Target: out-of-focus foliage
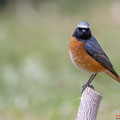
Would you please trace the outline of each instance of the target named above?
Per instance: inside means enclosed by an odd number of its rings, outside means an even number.
[[[91,1],[87,0],[75,0],[77,1],[69,0],[62,0],[58,1],[52,0],[11,0],[11,3],[9,0],[5,0],[4,4],[0,13],[0,120],[7,120],[5,119],[14,120],[72,120],[76,117],[79,104],[79,99],[81,95],[81,86],[87,81],[90,76],[89,74],[79,70],[73,65],[68,55],[70,38],[79,21],[85,20],[89,22],[92,30],[92,34],[94,35],[110,58],[114,66],[115,70],[119,73],[120,69],[120,36],[120,17],[119,13],[120,9],[120,2],[115,0],[116,1],[105,0],[107,1],[99,0],[95,0]],[[93,82],[95,89],[103,95],[102,101],[98,115],[98,120],[111,120],[115,119],[116,114],[120,114],[120,84],[119,84],[107,75],[99,74]]]

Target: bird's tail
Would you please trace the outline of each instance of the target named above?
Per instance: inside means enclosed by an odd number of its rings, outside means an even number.
[[[109,71],[105,72],[111,77],[119,82],[120,82],[120,77],[116,74],[113,73]]]

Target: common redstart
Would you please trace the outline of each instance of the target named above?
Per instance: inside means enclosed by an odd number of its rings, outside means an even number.
[[[90,86],[90,84],[95,77],[98,73],[105,73],[107,74],[119,82],[120,82],[120,78],[118,74],[115,71],[111,62],[101,47],[97,41],[91,33],[90,27],[88,23],[89,22],[83,21],[79,23],[77,28],[75,30],[71,38],[69,52],[71,59],[73,63],[76,67],[81,68],[91,73],[91,76],[87,83],[82,86],[83,90],[88,86]]]

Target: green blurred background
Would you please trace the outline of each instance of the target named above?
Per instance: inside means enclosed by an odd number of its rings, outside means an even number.
[[[71,36],[79,21],[85,20],[89,22],[92,30],[92,33],[100,43],[104,50],[111,60],[113,64],[116,71],[120,74],[120,0],[75,0],[10,0],[0,0],[0,120],[75,120],[78,110],[81,93],[81,86],[90,78],[90,74],[79,70],[73,65],[71,61],[68,53],[69,49],[69,44]],[[120,113],[120,84],[108,76],[104,74],[99,74],[93,82],[93,84],[96,90],[103,95],[103,97],[98,114],[97,120],[112,120],[116,119],[116,114],[119,115]]]

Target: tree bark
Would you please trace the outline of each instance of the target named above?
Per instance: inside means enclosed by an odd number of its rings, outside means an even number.
[[[80,103],[79,110],[78,109],[77,119],[75,120],[96,120],[98,110],[102,97],[101,95],[91,88],[89,87],[87,87],[83,92]]]

